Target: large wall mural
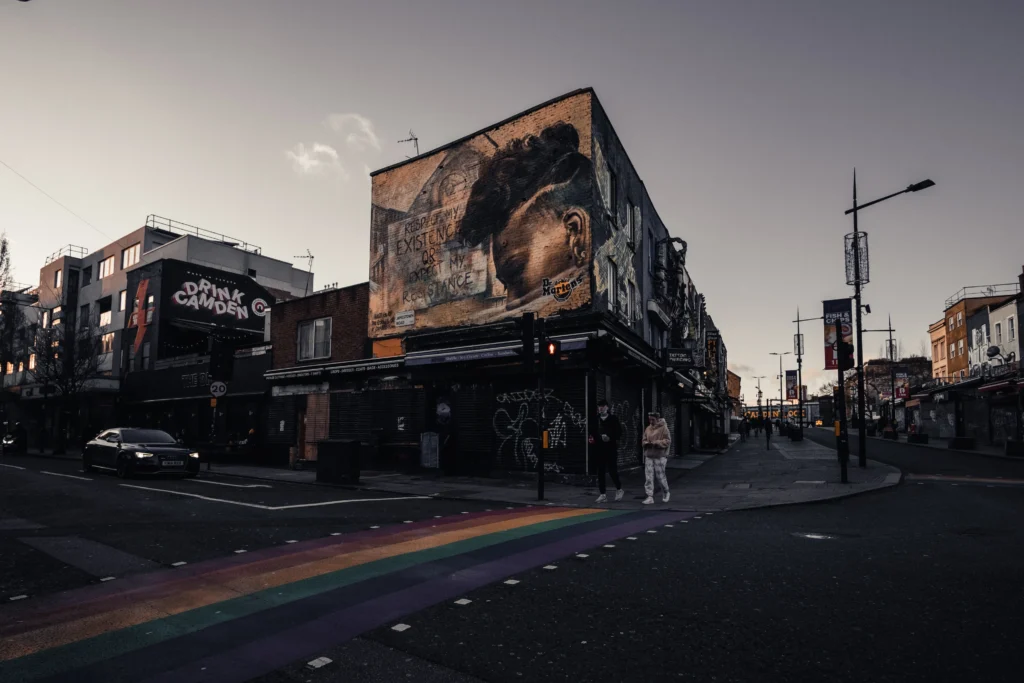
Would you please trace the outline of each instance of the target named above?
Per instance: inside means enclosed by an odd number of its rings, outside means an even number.
[[[373,177],[369,334],[374,339],[416,330],[486,323],[532,311],[544,316],[584,307],[590,304],[591,222],[594,170],[591,160],[590,95],[586,93],[562,100],[427,157],[385,171]]]

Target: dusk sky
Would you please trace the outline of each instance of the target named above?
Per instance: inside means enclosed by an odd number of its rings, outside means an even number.
[[[766,394],[777,395],[778,360],[768,352],[792,350],[796,308],[807,318],[821,315],[821,300],[850,295],[843,276],[843,235],[850,231],[851,173],[856,166],[862,202],[930,177],[938,186],[864,211],[860,226],[870,234],[871,280],[863,295],[874,311],[864,325],[882,328],[890,313],[905,354],[927,351],[927,325],[941,316],[944,300],[962,286],[1015,282],[1024,260],[1024,3],[981,1],[642,1],[336,0],[0,0],[0,159],[90,223],[90,228],[0,164],[0,227],[11,239],[17,281],[34,284],[47,254],[70,242],[93,250],[140,226],[153,213],[241,238],[286,261],[311,249],[318,286],[367,280],[371,171],[413,155],[412,145],[397,143],[414,129],[424,152],[580,86],[593,86],[669,230],[689,243],[688,267],[720,329],[747,400],[753,401],[752,375],[766,375]],[[806,324],[805,382],[813,393],[824,378],[821,322]],[[883,335],[866,335],[866,358],[879,355]]]

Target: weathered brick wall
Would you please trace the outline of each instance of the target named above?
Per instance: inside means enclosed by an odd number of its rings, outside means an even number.
[[[332,317],[331,336],[331,355],[329,359],[319,359],[310,363],[355,360],[368,357],[367,327],[369,287],[367,282],[352,286],[314,294],[303,298],[282,302],[274,305],[271,310],[271,341],[273,345],[273,365],[275,369],[297,365],[297,327],[302,322],[324,317]]]

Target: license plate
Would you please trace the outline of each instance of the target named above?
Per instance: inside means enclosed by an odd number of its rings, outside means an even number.
[[[162,464],[165,466],[183,466],[184,462],[181,460],[164,460]]]

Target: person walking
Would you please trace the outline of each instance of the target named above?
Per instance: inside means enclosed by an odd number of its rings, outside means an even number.
[[[623,498],[624,494],[618,472],[617,460],[618,456],[618,443],[621,437],[622,430],[620,421],[617,417],[611,414],[607,401],[602,399],[598,403],[598,419],[593,423],[588,441],[593,448],[597,463],[597,472],[600,494],[595,502],[600,503],[607,502],[606,487],[606,471],[611,477],[612,481],[616,487],[615,501],[619,501]]]
[[[766,449],[770,451],[770,444],[772,433],[773,426],[771,420],[766,420],[764,424],[764,429],[766,437]]]
[[[645,488],[646,498],[642,503],[646,505],[655,503],[653,498],[655,477],[663,492],[662,502],[668,503],[670,494],[666,473],[666,465],[671,441],[671,437],[666,421],[656,412],[648,413],[648,425],[644,433],[642,441],[645,467]]]

